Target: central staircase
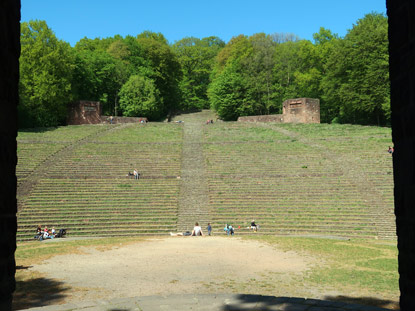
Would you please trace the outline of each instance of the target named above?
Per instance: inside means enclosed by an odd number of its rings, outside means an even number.
[[[180,116],[184,121],[181,179],[178,216],[178,232],[191,231],[196,221],[202,226],[202,230],[206,227],[207,223],[211,221],[209,210],[207,187],[205,172],[205,165],[203,151],[203,126],[207,126],[205,121],[211,117],[211,113],[202,113],[197,114]]]

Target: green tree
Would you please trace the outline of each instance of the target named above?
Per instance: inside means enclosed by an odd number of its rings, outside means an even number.
[[[180,76],[180,68],[175,56],[162,34],[146,31],[136,37],[128,36],[124,38],[118,35],[111,38],[99,39],[92,39],[84,38],[75,45],[76,55],[76,68],[74,76],[75,93],[77,99],[100,100],[103,105],[104,114],[118,114],[119,92],[130,76],[135,75],[145,77],[152,80],[160,93],[162,106],[165,116],[171,110],[173,110],[179,101],[178,80]]]
[[[179,82],[181,78],[181,69],[175,53],[161,34],[156,34],[148,32],[145,32],[137,36],[137,41],[139,45],[146,64],[146,70],[144,74],[149,78],[153,80],[159,92],[162,99],[164,116],[171,115],[178,110],[180,101],[180,95]]]
[[[299,60],[297,68],[293,75],[294,79],[295,90],[296,94],[295,97],[302,97],[321,98],[321,85],[322,71],[321,64],[322,60],[320,57],[318,46],[313,44],[307,40],[303,40],[298,42],[299,49],[298,52],[298,56]]]
[[[336,45],[336,49],[327,62],[327,77],[324,82],[324,92],[327,100],[333,103],[337,101],[338,109],[337,119],[344,122],[381,125],[388,123],[390,118],[388,55],[387,19],[383,14],[371,13],[360,19],[346,35],[344,39]]]
[[[248,37],[244,35],[239,35],[232,38],[218,54],[216,58],[216,62],[213,73],[213,78],[224,70],[227,65],[231,65],[235,63],[240,63],[240,60],[244,58],[250,52],[251,46],[248,40]]]
[[[246,55],[241,61],[245,80],[248,84],[247,100],[250,104],[248,109],[246,109],[247,113],[256,115],[273,113],[278,111],[278,105],[275,100],[275,93],[273,71],[275,60],[275,44],[273,41],[272,37],[263,33],[257,33],[250,37],[249,40],[251,47]]]
[[[83,50],[75,52],[76,58],[75,62],[76,66],[73,73],[74,96],[76,100],[91,100],[100,101],[103,105],[103,114],[113,114],[116,97],[124,82],[128,79],[128,75],[121,60],[115,58],[105,51],[99,50]]]
[[[275,100],[279,105],[279,112],[281,112],[281,107],[284,100],[297,97],[297,93],[295,81],[295,74],[300,66],[300,59],[299,57],[300,45],[298,41],[288,41],[286,42],[280,43],[275,46],[275,58],[273,70],[275,94]]]
[[[73,57],[69,44],[57,39],[54,33],[47,25],[45,21],[37,21],[22,22],[21,27],[21,42],[20,75],[19,91],[20,103],[18,108],[19,112],[19,127],[55,126],[65,123],[67,111],[67,104],[72,101],[71,83],[71,79],[73,67]]]
[[[127,44],[124,43],[122,39],[120,39],[111,43],[107,49],[107,53],[114,57],[115,58],[121,60],[124,64],[129,64],[129,59],[131,55]]]
[[[326,43],[331,42],[336,39],[338,39],[338,35],[337,34],[333,34],[330,30],[323,27],[320,27],[319,32],[313,34],[314,43],[318,46],[324,45]]]
[[[278,96],[278,90],[275,86],[275,77],[273,71],[275,64],[275,43],[272,37],[263,33],[259,33],[249,37],[242,35],[232,38],[230,42],[218,53],[216,65],[212,75],[212,84],[209,92],[210,96],[211,105],[218,113],[222,117],[228,120],[234,120],[239,116],[253,115],[274,113],[278,111],[281,104],[276,99]],[[238,94],[228,94],[225,100],[221,100],[218,96],[225,96],[225,92],[234,92]],[[235,91],[231,90],[234,86]]]
[[[137,34],[137,39],[148,39],[156,41],[164,45],[168,45],[168,41],[167,40],[164,36],[163,34],[150,31],[146,30],[147,31],[144,31],[138,35]]]
[[[125,116],[142,117],[146,117],[150,120],[158,120],[165,115],[164,114],[162,100],[160,97],[160,93],[156,87],[154,81],[143,76],[133,75],[129,79],[123,86],[119,94],[120,98],[120,106]]]
[[[236,120],[241,115],[245,115],[249,114],[247,107],[250,105],[249,98],[247,98],[247,86],[244,77],[242,62],[245,57],[251,52],[252,46],[245,35],[240,35],[231,39],[222,50],[217,54],[215,66],[211,76],[212,81],[208,90],[208,94],[211,108],[215,109],[221,119],[228,120]]]
[[[339,53],[339,46],[342,41],[337,34],[333,34],[330,30],[321,27],[319,33],[315,33],[313,36],[317,53],[319,59],[318,64],[316,67],[320,75],[319,91],[320,95],[315,96],[320,99],[320,115],[321,122],[325,122],[329,123],[338,116],[339,108],[339,102],[334,93],[337,91],[337,87],[327,87],[333,83],[338,86],[338,81],[336,82],[335,76],[337,76],[336,69],[338,62],[340,62],[342,57]]]
[[[151,71],[150,67],[151,67],[150,61],[145,59],[144,50],[135,37],[131,36],[127,36],[119,42],[109,46],[107,52],[114,56],[114,57],[122,60],[126,64],[128,68],[128,72],[132,75],[148,75]]]
[[[78,51],[86,51],[84,50],[93,51],[107,51],[112,44],[117,41],[121,41],[124,39],[119,35],[115,35],[114,37],[102,38],[98,38],[92,39],[85,37],[78,41],[75,46]]]
[[[191,37],[187,37],[176,42],[173,46],[174,51],[178,57],[178,60],[181,66],[182,72],[182,79],[179,84],[182,95],[182,101],[180,106],[181,110],[187,110],[209,108],[209,104],[207,95],[207,91],[210,81],[210,75],[212,71],[214,63],[214,59],[220,50],[225,44],[222,40],[216,37],[209,37],[201,39]]]
[[[115,72],[113,78],[115,88],[116,88],[114,96],[114,113],[117,117],[118,113],[118,94],[122,86],[135,71],[130,62],[131,53],[128,48],[127,44],[125,44],[121,38],[111,43],[107,49],[107,53],[111,55],[115,60]]]
[[[230,66],[227,66],[221,74],[217,76],[215,80],[212,82],[208,91],[211,106],[217,113],[220,118],[226,121],[234,121],[241,115],[247,115],[244,111],[244,103],[246,100],[246,85],[244,84],[243,77]]]

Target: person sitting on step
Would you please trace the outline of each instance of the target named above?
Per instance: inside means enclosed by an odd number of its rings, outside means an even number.
[[[234,235],[234,227],[233,229],[232,225],[226,224],[224,228],[224,230],[227,234],[228,235]]]
[[[258,228],[258,227],[255,222],[255,220],[252,220],[250,227],[250,229],[256,232]]]
[[[196,222],[194,228],[192,232],[192,236],[203,236],[202,228],[199,226],[198,222]]]
[[[35,234],[34,238],[39,240],[41,238],[43,234],[42,230],[41,225],[38,225],[36,232],[36,236]]]

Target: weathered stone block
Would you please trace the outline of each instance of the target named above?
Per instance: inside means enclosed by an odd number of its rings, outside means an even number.
[[[305,98],[299,98],[295,99],[289,99],[283,102],[283,111],[284,123],[320,123],[320,104],[319,99]]]
[[[320,106],[319,99],[305,98],[299,98],[295,99],[291,99],[284,101],[283,106],[283,114],[269,115],[247,116],[239,117],[237,121],[244,122],[263,122],[286,123],[320,123]]]
[[[100,124],[101,122],[102,106],[100,102],[90,101],[79,101],[70,104],[68,108],[68,112],[67,123],[69,125],[92,124]]]

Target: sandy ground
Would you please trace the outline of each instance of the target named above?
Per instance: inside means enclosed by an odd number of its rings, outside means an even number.
[[[80,299],[87,300],[122,298],[128,297],[185,293],[243,293],[285,296],[316,297],[320,295],[313,289],[299,286],[305,272],[318,262],[315,258],[304,258],[292,252],[284,252],[261,242],[241,240],[235,237],[168,237],[102,250],[95,248],[83,248],[81,254],[59,255],[41,264],[32,266],[31,270],[39,271],[46,277],[62,281],[72,289],[64,302]]]

